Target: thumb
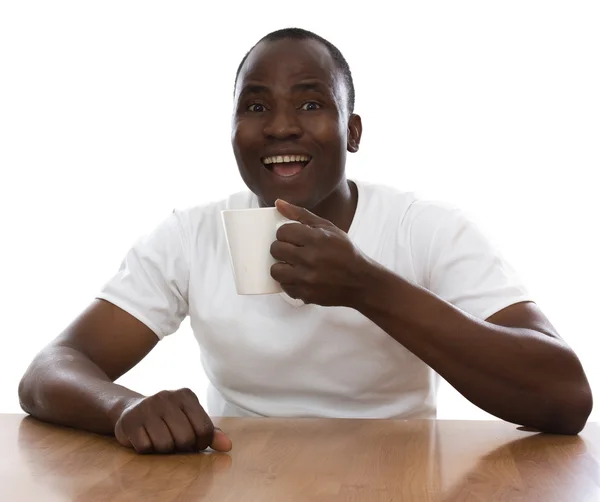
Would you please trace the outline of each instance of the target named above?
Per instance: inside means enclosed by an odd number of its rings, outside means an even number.
[[[232,447],[232,443],[228,436],[220,429],[215,427],[214,429],[213,438],[211,445],[211,448],[216,451],[223,452],[227,452],[231,451]]]
[[[321,218],[308,210],[285,201],[281,199],[277,199],[275,202],[275,206],[282,215],[291,220],[297,221],[303,224],[311,226],[324,225],[331,224],[326,219]]]

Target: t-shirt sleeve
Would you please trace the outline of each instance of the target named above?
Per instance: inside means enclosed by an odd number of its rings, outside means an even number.
[[[123,309],[149,327],[160,339],[176,331],[188,313],[188,294],[189,272],[185,241],[179,214],[175,211],[150,233],[137,241],[133,247],[128,251],[117,272],[103,287],[97,296]]]
[[[439,205],[431,207],[420,212],[413,222],[411,230],[411,248],[413,261],[424,286],[439,297],[477,318],[484,320],[499,311],[513,304],[525,301],[533,301],[529,293],[512,267],[473,221],[472,222],[462,210]]]

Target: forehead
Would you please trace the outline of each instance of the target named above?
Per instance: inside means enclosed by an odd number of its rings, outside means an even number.
[[[266,86],[290,85],[294,82],[303,79],[317,79],[333,88],[337,87],[337,67],[327,48],[320,42],[310,39],[299,40],[293,39],[283,39],[274,42],[264,41],[255,46],[248,56],[239,74],[237,88],[239,89],[248,81],[259,81]]]

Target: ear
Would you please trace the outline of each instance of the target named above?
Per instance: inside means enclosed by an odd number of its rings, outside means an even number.
[[[356,114],[352,114],[349,119],[348,124],[348,129],[347,150],[352,153],[358,152],[362,133],[362,121],[360,116]]]

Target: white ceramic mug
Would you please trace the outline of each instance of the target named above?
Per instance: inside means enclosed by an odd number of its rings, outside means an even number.
[[[252,208],[254,209],[225,210],[221,212],[226,235],[232,269],[237,293],[241,295],[251,295],[274,294],[282,292],[281,285],[271,277],[270,270],[272,265],[276,263],[270,252],[270,247],[276,239],[277,229],[282,225],[288,223],[298,223],[282,216],[276,208]]]

